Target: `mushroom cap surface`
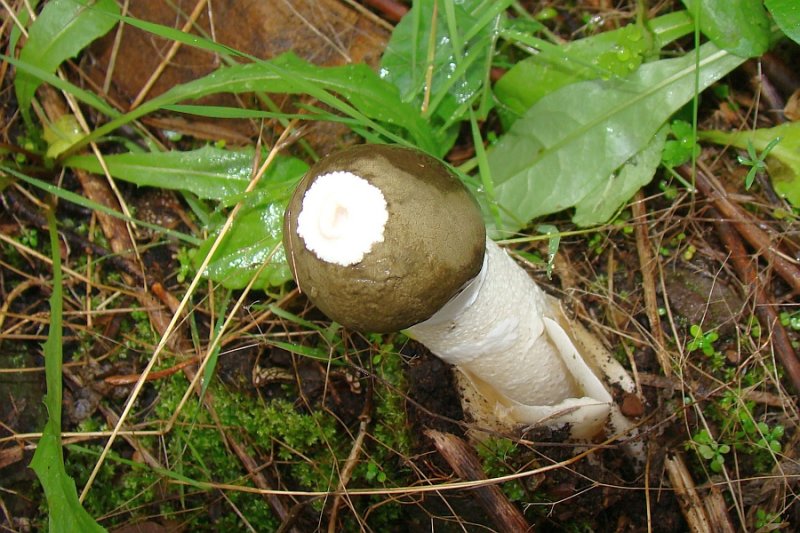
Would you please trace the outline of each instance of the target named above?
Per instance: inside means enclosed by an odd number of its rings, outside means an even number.
[[[358,145],[327,156],[313,166],[298,185],[288,205],[284,220],[284,243],[289,261],[299,287],[317,307],[333,320],[351,329],[366,332],[387,332],[400,330],[428,319],[479,273],[483,263],[486,229],[477,203],[461,181],[440,161],[418,150],[386,145]],[[381,240],[376,241],[358,262],[346,266],[321,259],[306,246],[305,238],[298,233],[298,219],[303,209],[307,191],[319,178],[334,173],[350,173],[362,179],[382,192],[388,213]]]

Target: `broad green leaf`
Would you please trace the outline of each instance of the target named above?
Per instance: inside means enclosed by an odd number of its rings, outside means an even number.
[[[527,58],[519,62],[505,74],[495,85],[495,93],[499,100],[511,110],[521,115],[532,105],[544,96],[564,86],[580,81],[601,78],[608,79],[615,76],[622,77],[639,67],[651,49],[644,30],[634,23],[618,29],[568,43],[560,47],[548,47],[536,55]]]
[[[540,53],[520,61],[505,74],[494,86],[497,99],[508,109],[519,116],[542,97],[560,88],[575,82],[601,78],[622,77],[632,72],[653,53],[670,42],[691,32],[693,24],[686,11],[679,11],[658,17],[648,22],[646,29],[634,24],[558,46],[537,42],[522,42],[540,49]],[[525,36],[503,31],[503,36],[512,40],[523,40]]]
[[[200,98],[211,94],[255,92],[305,94],[316,98],[321,102],[358,121],[387,138],[399,143],[407,143],[402,136],[394,133],[399,128],[407,131],[414,144],[431,154],[440,151],[430,127],[410,105],[401,102],[397,88],[381,78],[365,64],[355,64],[333,67],[319,67],[288,53],[273,60],[220,68],[205,77],[177,86],[146,102],[132,111],[113,120],[97,129],[69,149],[73,150],[147,114],[161,109],[166,106]]]
[[[763,152],[776,137],[781,139],[771,150],[766,158],[767,168],[776,191],[783,196],[795,207],[800,207],[800,123],[794,122],[784,124],[771,128],[758,129],[753,131],[732,132],[714,131],[699,132],[700,139],[710,141],[718,144],[735,146],[742,149],[747,149],[748,143],[752,144],[758,152]]]
[[[770,22],[761,0],[682,0],[690,15],[697,18],[701,31],[715,44],[733,54],[743,57],[758,57],[768,50],[770,39]]]
[[[89,44],[109,31],[115,25],[115,19],[108,14],[118,14],[119,9],[115,0],[53,0],[47,2],[39,16],[30,28],[28,39],[20,54],[20,61],[31,64],[49,73],[53,73],[64,60],[75,56]],[[21,70],[14,81],[19,107],[24,117],[29,120],[30,104],[34,94],[41,81]]]
[[[455,140],[459,122],[468,117],[472,104],[485,86],[498,27],[504,10],[511,2],[507,0],[489,3],[478,0],[439,0],[417,2],[395,28],[381,60],[380,69],[381,77],[399,88],[402,100],[407,103],[421,116],[430,117],[439,128],[441,150],[434,155],[443,156]],[[426,86],[430,77],[430,87]]]
[[[640,188],[651,181],[661,161],[667,130],[666,126],[660,129],[647,146],[629,160],[616,172],[608,179],[599,182],[595,190],[591,191],[579,202],[575,206],[575,213],[572,220],[579,226],[588,226],[601,224],[611,219],[625,201],[632,197]]]
[[[382,57],[380,67],[381,76],[399,88],[403,101],[413,103],[416,109],[421,109],[428,71],[432,68],[432,77],[430,91],[432,95],[447,94],[442,103],[447,109],[440,111],[445,115],[455,109],[459,103],[469,100],[477,91],[483,80],[484,59],[489,52],[489,46],[476,47],[474,43],[488,36],[490,28],[484,25],[471,42],[461,42],[463,34],[474,28],[478,21],[474,12],[482,3],[477,0],[468,0],[457,5],[451,0],[435,2],[416,2],[412,9],[397,25]],[[456,70],[459,64],[467,59],[469,54],[472,65],[455,79]],[[431,31],[434,32],[434,56],[429,58]],[[436,15],[434,19],[434,7],[436,3]]]
[[[544,97],[526,112],[500,140],[488,154],[496,199],[503,218],[503,231],[515,231],[523,227],[533,218],[572,207],[602,188],[606,180],[629,159],[646,147],[668,118],[696,95],[695,90],[702,90],[741,64],[743,60],[707,42],[699,51],[699,61],[693,53],[674,59],[667,59],[645,64],[627,78],[580,82],[565,87]],[[608,200],[618,206],[628,198],[621,195]]]
[[[282,245],[283,218],[285,209],[295,185],[308,169],[307,165],[298,159],[290,158],[281,169],[268,169],[267,173],[261,180],[258,187],[234,221],[232,226],[211,261],[205,274],[212,280],[232,289],[244,288],[263,263],[269,259],[269,263],[260,273],[253,287],[257,289],[279,285],[292,278]],[[193,258],[195,268],[199,268],[216,238],[216,232],[202,244]]]
[[[60,240],[57,231],[54,215],[48,211],[48,221],[53,269],[52,293],[50,299],[50,319],[48,336],[44,346],[47,391],[45,402],[48,413],[48,419],[30,465],[37,475],[43,487],[49,510],[49,531],[54,533],[93,532],[106,531],[97,524],[81,505],[78,498],[74,480],[65,471],[61,438],[62,388],[62,362],[63,284],[59,250]]]
[[[800,44],[800,2],[797,0],[765,0],[765,5],[772,15],[775,22],[782,31],[791,39]]]
[[[253,149],[235,151],[206,146],[192,151],[181,151],[117,154],[104,156],[104,160],[111,175],[115,178],[130,182],[140,186],[150,186],[168,189],[189,191],[201,198],[220,200],[226,197],[244,192],[251,178],[254,155]],[[104,173],[96,155],[80,155],[67,158],[64,162],[65,166],[100,174]],[[274,164],[281,166],[284,159],[279,157]]]

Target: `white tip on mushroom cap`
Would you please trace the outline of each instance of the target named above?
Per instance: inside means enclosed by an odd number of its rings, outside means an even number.
[[[350,172],[337,171],[319,176],[308,189],[303,198],[302,207],[297,219],[297,234],[304,240],[306,248],[311,251],[321,260],[343,266],[353,265],[361,261],[366,254],[370,252],[374,244],[384,241],[384,230],[388,217],[387,203],[381,190],[364,179]]]

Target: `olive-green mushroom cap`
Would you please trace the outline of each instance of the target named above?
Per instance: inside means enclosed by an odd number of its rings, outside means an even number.
[[[456,176],[440,161],[420,151],[387,145],[359,145],[327,156],[312,167],[298,185],[286,210],[284,222],[284,244],[289,262],[299,287],[315,305],[333,320],[354,330],[366,332],[387,332],[401,330],[428,319],[457,294],[462,287],[479,273],[483,263],[486,230],[477,202]],[[375,243],[359,262],[346,266],[322,260],[308,248],[297,230],[306,192],[319,177],[338,171],[352,173],[380,190],[387,204],[388,218],[384,228],[383,241]]]

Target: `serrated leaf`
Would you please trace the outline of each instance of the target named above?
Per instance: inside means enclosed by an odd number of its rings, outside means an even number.
[[[111,175],[115,178],[130,182],[140,186],[149,186],[175,190],[183,190],[191,192],[201,198],[219,200],[232,195],[242,193],[246,188],[251,178],[254,155],[253,149],[229,150],[208,146],[196,150],[163,152],[131,153],[108,155],[103,158]],[[67,158],[64,162],[65,166],[102,174],[103,170],[96,155],[80,155]],[[284,158],[277,158],[275,164],[278,168],[282,166]]]
[[[526,225],[533,218],[572,207],[603,186],[614,171],[647,146],[665,122],[695,95],[695,75],[699,76],[697,90],[702,90],[741,64],[744,60],[708,43],[700,47],[698,64],[694,54],[647,63],[625,79],[587,81],[570,85],[546,96],[527,111],[500,140],[488,154],[496,201],[500,208],[504,232],[514,232]],[[621,197],[608,198],[617,205],[628,199]]]
[[[770,22],[761,0],[682,0],[690,15],[699,17],[699,25],[702,32],[719,47],[741,57],[758,57],[768,50],[770,39]]]
[[[28,38],[20,54],[20,60],[35,66],[49,73],[53,73],[64,60],[75,56],[89,44],[109,31],[116,24],[116,19],[108,14],[118,15],[119,8],[114,0],[52,0],[45,5],[36,21],[30,27]],[[14,81],[19,107],[24,117],[29,120],[29,111],[32,98],[41,81],[21,70]]]
[[[795,122],[783,124],[772,128],[764,128],[751,131],[733,132],[713,131],[699,132],[700,140],[707,140],[718,144],[735,146],[742,149],[747,149],[750,142],[758,152],[763,152],[772,141],[777,138],[782,139],[770,151],[766,159],[767,168],[776,192],[782,195],[795,207],[800,207],[800,123]]]
[[[42,485],[48,505],[49,517],[48,517],[50,533],[97,532],[105,531],[82,507],[78,498],[74,480],[67,474],[64,464],[61,436],[62,390],[62,358],[63,289],[60,256],[58,252],[60,242],[53,213],[48,212],[48,222],[52,254],[53,280],[50,302],[49,333],[44,346],[47,391],[45,402],[48,413],[48,419],[30,465],[37,475]]]
[[[796,0],[765,0],[765,5],[772,15],[775,22],[781,30],[791,39],[800,44],[800,3]]]
[[[208,266],[205,275],[227,288],[238,289],[245,287],[265,262],[269,260],[269,264],[261,270],[253,286],[257,289],[281,285],[292,277],[282,245],[283,218],[285,210],[294,187],[309,167],[301,161],[293,159],[281,169],[268,169],[253,196],[239,213]],[[194,268],[199,268],[216,238],[216,232],[200,246],[193,258]]]

